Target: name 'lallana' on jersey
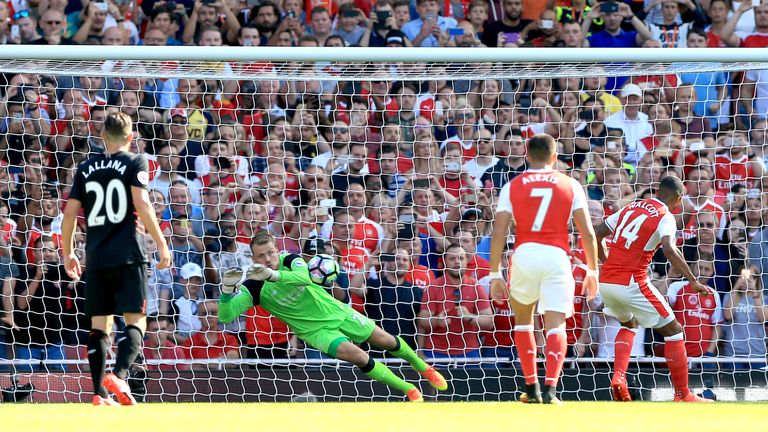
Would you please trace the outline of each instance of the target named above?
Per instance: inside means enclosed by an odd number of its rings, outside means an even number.
[[[558,176],[554,176],[552,172],[540,173],[528,173],[530,174],[522,178],[523,185],[525,185],[536,182],[540,182],[556,184],[560,181]]]
[[[93,172],[104,169],[114,169],[118,171],[121,175],[126,171],[126,166],[122,164],[119,160],[111,159],[108,161],[104,160],[100,161],[97,161],[93,164],[89,166],[87,172],[83,171],[82,174],[87,179]]]

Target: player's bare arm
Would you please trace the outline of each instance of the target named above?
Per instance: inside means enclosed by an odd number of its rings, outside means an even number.
[[[598,256],[601,262],[605,262],[607,258],[607,255],[603,246],[603,239],[609,235],[613,232],[611,228],[604,222],[594,229],[595,233],[597,250]]]
[[[676,246],[674,240],[671,236],[664,236],[661,241],[663,254],[670,262],[674,269],[681,273],[689,282],[694,290],[701,294],[706,294],[710,292],[709,288],[705,285],[698,282],[686,262],[682,254]]]
[[[497,300],[507,300],[509,297],[509,288],[501,277],[500,268],[503,251],[505,247],[510,228],[513,223],[512,213],[505,212],[496,212],[491,240],[490,260],[491,276],[490,288],[492,299]]]
[[[73,248],[73,242],[77,216],[83,204],[78,199],[70,198],[67,201],[64,211],[64,215],[62,223],[63,251],[65,270],[69,277],[76,281],[79,280],[82,274],[82,269],[78,258],[75,254]]]
[[[573,213],[573,221],[582,237],[588,269],[583,285],[587,293],[587,300],[590,301],[595,298],[598,292],[598,284],[597,277],[598,273],[597,264],[597,260],[598,248],[596,240],[596,236],[591,223],[587,208],[583,207],[575,210]]]
[[[171,267],[171,255],[164,236],[160,228],[153,208],[150,200],[148,191],[144,188],[132,186],[131,191],[133,202],[139,218],[147,231],[156,243],[158,248],[158,260],[157,269],[163,269]]]

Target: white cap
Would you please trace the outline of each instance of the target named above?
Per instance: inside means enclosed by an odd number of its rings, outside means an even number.
[[[642,90],[638,85],[634,84],[629,84],[625,86],[624,86],[621,91],[621,97],[625,98],[631,95],[642,97],[643,95]]]
[[[200,266],[192,262],[188,262],[181,267],[180,272],[180,277],[186,280],[188,280],[193,277],[198,277],[202,279],[203,278],[203,274],[202,270]]]

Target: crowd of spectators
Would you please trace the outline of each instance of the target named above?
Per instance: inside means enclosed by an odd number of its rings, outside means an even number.
[[[143,356],[148,359],[279,359],[323,357],[294,338],[289,328],[257,306],[237,322],[222,326],[215,318],[222,270],[250,264],[250,237],[259,230],[270,230],[281,249],[308,258],[319,253],[333,254],[343,271],[330,294],[376,320],[429,358],[514,357],[510,305],[489,300],[489,245],[495,206],[502,186],[526,169],[525,142],[532,134],[549,133],[559,141],[558,169],[579,180],[587,192],[594,225],[635,199],[650,197],[662,176],[680,176],[688,191],[677,214],[680,246],[695,272],[713,288],[710,296],[698,296],[661,257],[654,261],[652,281],[667,298],[684,326],[689,356],[731,356],[765,359],[768,269],[768,195],[764,176],[768,159],[768,71],[673,73],[652,76],[408,81],[397,78],[398,64],[391,64],[365,81],[340,79],[332,63],[309,65],[317,80],[251,80],[104,78],[61,74],[3,74],[0,89],[0,359],[50,360],[49,369],[60,370],[55,360],[81,358],[89,323],[83,315],[83,282],[72,282],[62,270],[59,254],[61,215],[76,164],[104,148],[100,135],[107,112],[127,112],[137,125],[131,150],[149,158],[151,197],[173,255],[173,269],[156,270],[155,245],[149,237],[148,327]],[[265,46],[344,47],[597,47],[625,48],[662,47],[768,47],[768,2],[717,0],[664,0],[588,2],[584,0],[438,0],[126,1],[17,0],[0,3],[1,44]],[[573,237],[573,267],[577,290],[568,332],[571,356],[610,357],[618,323],[603,313],[600,297],[588,303],[579,288],[584,272],[579,238]],[[653,355],[658,338],[649,330],[636,339],[635,356]],[[505,253],[504,269],[514,257],[512,235]],[[446,71],[442,65],[419,65],[436,76]],[[82,254],[85,237],[79,228],[76,245]],[[243,65],[222,63],[225,74]],[[756,363],[735,363],[730,367],[755,367]]]

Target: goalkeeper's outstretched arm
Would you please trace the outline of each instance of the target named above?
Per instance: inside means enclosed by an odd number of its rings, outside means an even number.
[[[219,321],[222,323],[228,323],[234,321],[242,314],[252,307],[254,306],[253,298],[248,290],[241,286],[240,291],[235,295],[228,293],[222,293],[219,300]]]

